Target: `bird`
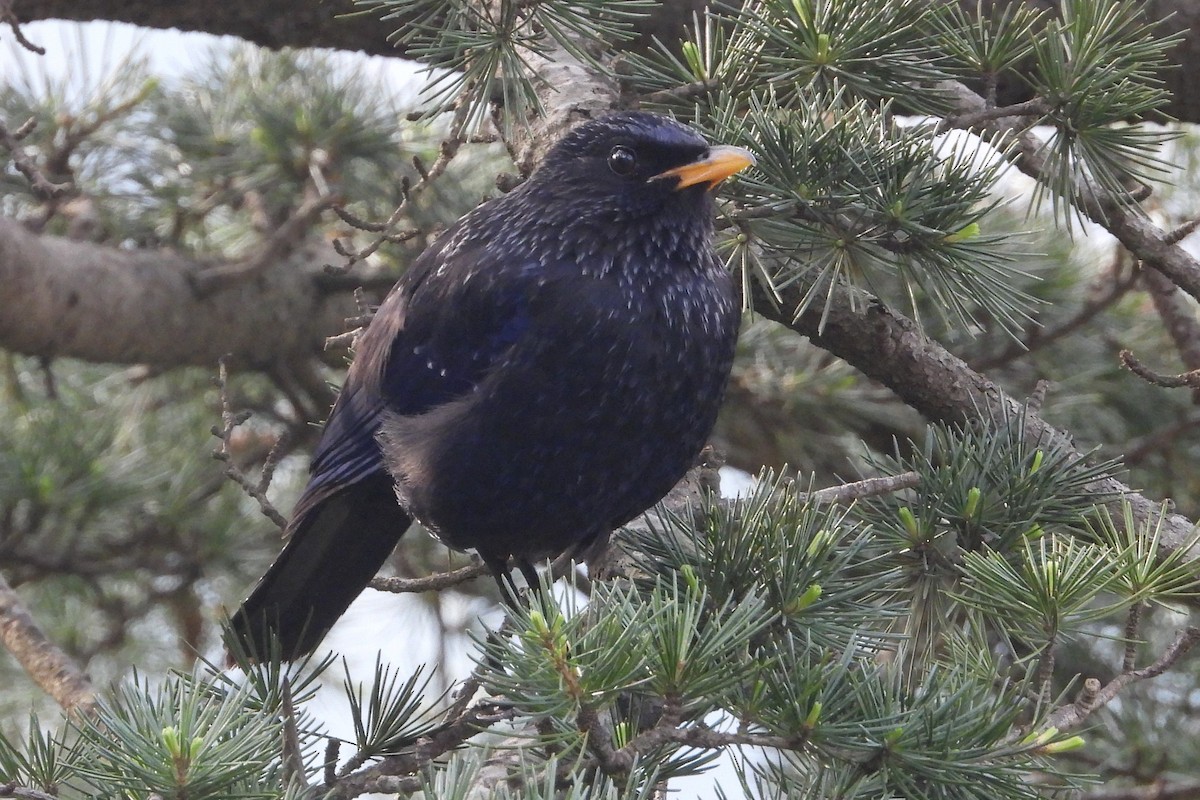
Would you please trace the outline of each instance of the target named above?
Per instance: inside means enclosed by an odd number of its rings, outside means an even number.
[[[452,549],[475,551],[504,588],[512,562],[532,581],[536,562],[566,554],[583,561],[603,551],[612,532],[655,504],[683,477],[710,436],[731,370],[741,314],[741,295],[713,247],[714,188],[756,160],[745,148],[713,145],[691,127],[648,111],[625,111],[592,118],[571,130],[550,148],[538,168],[518,187],[473,209],[427,247],[392,288],[355,344],[354,357],[312,456],[309,479],[287,525],[283,550],[230,620],[231,632],[251,653],[268,654],[273,638],[286,661],[309,654],[375,575],[414,520]]]

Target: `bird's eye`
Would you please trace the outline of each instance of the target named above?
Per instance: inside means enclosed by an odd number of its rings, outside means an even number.
[[[632,149],[623,145],[618,145],[613,148],[608,157],[608,164],[611,170],[616,174],[622,176],[627,176],[633,173],[637,165],[637,159],[636,155]]]

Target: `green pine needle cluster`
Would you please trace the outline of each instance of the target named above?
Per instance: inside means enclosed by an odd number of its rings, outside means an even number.
[[[981,122],[974,147],[946,146],[936,122],[948,113],[947,84],[964,80],[992,100],[1000,76],[1028,83],[1045,108],[1028,122],[1050,127],[1041,149],[1046,171],[1032,195],[1034,207],[1049,197],[1060,220],[1081,216],[1077,205],[1103,194],[1128,207],[1139,184],[1162,174],[1159,148],[1173,132],[1142,124],[1168,99],[1154,75],[1174,41],[1155,36],[1131,2],[1080,0],[1065,4],[1059,20],[1017,4],[971,16],[957,4],[760,0],[728,14],[715,13],[697,22],[680,52],[664,43],[647,55],[631,55],[633,82],[650,95],[651,105],[691,119],[716,139],[747,146],[760,155],[759,167],[733,182],[734,253],[729,262],[776,289],[798,281],[805,287],[797,314],[813,301],[848,287],[908,308],[919,320],[921,308],[933,308],[944,323],[969,330],[980,323],[1018,331],[1034,307],[1026,291],[1031,282],[1020,263],[1032,257],[1011,244],[992,220],[1007,144],[993,155],[990,128]],[[928,115],[929,125],[895,124],[895,114]]]
[[[486,759],[518,746],[522,789],[497,789],[491,797],[536,797],[553,790],[581,797],[642,798],[657,784],[705,772],[720,753],[745,745],[739,779],[748,785],[777,786],[777,796],[1034,798],[1043,790],[1030,776],[1062,786],[1076,779],[1059,757],[1085,741],[1045,726],[1048,671],[1063,639],[1093,636],[1096,624],[1138,603],[1168,603],[1198,591],[1200,576],[1178,556],[1160,558],[1152,527],[1136,538],[1089,502],[1084,489],[1113,468],[1070,456],[1049,442],[1031,440],[1019,417],[969,431],[935,428],[914,455],[878,463],[883,474],[918,473],[917,487],[845,507],[819,504],[790,481],[764,473],[750,495],[730,503],[710,498],[687,514],[660,512],[651,526],[624,531],[618,545],[634,557],[630,580],[592,584],[589,597],[543,584],[497,633],[479,637],[479,678],[487,696],[507,712],[509,739],[490,737],[487,749],[471,748],[415,778],[440,797],[464,797]],[[32,732],[25,743],[0,740],[0,780],[134,793],[145,787],[166,797],[270,797],[294,794],[298,777],[284,755],[288,727],[294,729],[300,769],[316,778],[327,736],[301,709],[330,660],[284,669],[275,658],[250,667],[240,683],[219,672],[170,678],[157,687],[136,681],[115,691],[95,720],[61,736]],[[405,676],[378,662],[369,689],[347,674],[344,686],[354,725],[349,764],[355,767],[410,753],[442,728],[424,669]],[[578,769],[598,777],[580,783]]]
[[[1154,117],[1154,112],[1168,100],[1166,90],[1153,75],[1164,67],[1166,52],[1177,43],[1177,39],[1157,36],[1140,15],[1140,6],[1130,0],[1097,3],[1089,0],[1071,0],[1063,4],[1061,19],[1048,21],[1041,35],[1033,39],[1033,60],[1036,66],[1029,82],[1051,109],[1042,122],[1052,125],[1053,132],[1043,148],[1053,180],[1041,185],[1057,197],[1075,201],[1095,195],[1089,181],[1126,207],[1137,207],[1132,197],[1139,184],[1162,176],[1168,166],[1155,156],[1161,144],[1174,136],[1170,131],[1126,123]]]
[[[595,51],[580,42],[625,41],[631,37],[631,22],[649,11],[653,4],[645,0],[593,0],[570,3],[563,2],[502,0],[494,3],[479,3],[468,0],[355,0],[364,13],[378,14],[385,21],[403,17],[405,24],[392,35],[395,40],[405,44],[409,55],[422,61],[434,74],[426,90],[430,114],[455,110],[454,134],[477,130],[491,115],[491,103],[498,102],[505,112],[496,118],[504,124],[523,119],[541,108],[528,60],[531,53],[544,53],[549,43],[555,43],[586,63],[597,64]]]

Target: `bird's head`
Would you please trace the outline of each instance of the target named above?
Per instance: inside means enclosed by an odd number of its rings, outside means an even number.
[[[706,206],[708,193],[727,177],[756,162],[752,154],[743,148],[711,145],[693,129],[662,116],[643,112],[625,112],[606,116],[578,126],[551,149],[531,181],[539,192],[570,198],[586,197],[589,208],[580,211],[631,219],[673,211],[690,213]]]

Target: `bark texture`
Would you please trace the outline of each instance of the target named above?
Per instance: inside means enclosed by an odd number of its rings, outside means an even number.
[[[325,295],[316,281],[323,263],[341,260],[324,242],[314,241],[295,249],[285,262],[255,278],[209,294],[197,293],[190,279],[206,266],[169,251],[132,251],[51,236],[36,236],[14,221],[0,218],[0,347],[15,352],[49,358],[67,356],[97,362],[145,364],[163,367],[198,365],[213,367],[220,356],[233,353],[236,366],[268,371],[320,352],[325,337],[341,332],[356,309],[348,294]]]
[[[404,56],[404,51],[388,42],[387,35],[403,25],[403,18],[381,22],[376,12],[360,13],[350,0],[288,2],[284,0],[244,0],[238,3],[183,3],[146,0],[13,0],[12,9],[21,21],[52,19],[120,21],[151,28],[168,28],[235,36],[269,47],[325,47],[383,55]],[[1190,0],[1148,0],[1144,4],[1146,20],[1161,21],[1159,30],[1181,34],[1181,41],[1171,54],[1177,67],[1159,76],[1174,97],[1166,113],[1181,121],[1200,122],[1200,93],[1191,92],[1190,78],[1200,70],[1200,5]],[[707,5],[700,0],[666,0],[638,25],[638,46],[647,46],[655,37],[668,42],[676,40],[694,12]],[[1003,103],[1018,102],[1030,96],[1029,88],[1020,81],[1009,80],[999,87]],[[1046,0],[1022,0],[1042,8],[1058,6]],[[962,0],[972,12],[976,7],[974,0]]]
[[[350,0],[244,0],[238,3],[184,3],[155,0],[13,0],[11,5],[17,18],[23,22],[46,19],[83,21],[106,20],[124,22],[149,28],[174,29],[235,36],[270,48],[294,47],[298,48],[321,47],[363,52],[374,55],[404,56],[404,49],[388,41],[388,34],[403,26],[403,17],[381,22],[378,11],[365,12]],[[655,37],[667,42],[679,38],[693,14],[708,5],[702,0],[664,0],[638,26],[640,47],[648,45]]]

